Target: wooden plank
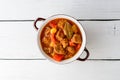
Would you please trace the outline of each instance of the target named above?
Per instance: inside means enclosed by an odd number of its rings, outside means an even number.
[[[91,58],[105,59],[106,58],[111,59],[115,59],[115,58],[119,59],[120,57],[120,53],[119,55],[120,49],[120,44],[119,46],[120,42],[120,22],[118,21],[114,21],[116,22],[112,21],[108,22],[104,21],[100,22],[101,21],[94,21],[90,22],[90,21],[88,22],[81,22],[85,29],[87,37],[87,46],[91,54]]]
[[[64,80],[76,80],[80,79],[85,80],[118,80],[120,79],[119,75],[120,73],[120,62],[102,62],[104,61],[94,62],[95,61],[91,62],[92,61],[80,62],[76,61],[69,64],[64,65],[60,65],[49,62],[46,60],[42,61],[0,61],[0,72],[1,70],[0,76],[0,80],[32,80]]]
[[[0,58],[31,58],[42,57],[42,55],[39,50],[37,43],[37,31],[34,29],[33,24],[32,22],[4,22],[2,23],[1,21],[0,26]]]
[[[85,0],[71,0],[67,1],[63,0],[31,0],[27,1],[23,0],[15,1],[17,0],[0,0],[0,20],[6,20],[27,19],[36,19],[38,17],[44,17],[46,18],[52,15],[57,14],[67,14],[77,18],[86,19],[100,19],[98,18],[107,19],[113,18],[117,19],[120,19],[120,0],[89,0],[91,1]]]
[[[42,54],[39,50],[37,43],[37,32],[34,28],[33,26],[33,22],[0,22],[0,58],[3,59],[7,59],[11,58],[18,59],[22,58],[23,59],[36,59],[40,58],[45,59]],[[90,52],[90,56],[89,59],[120,59],[120,53],[119,55],[120,49],[120,21],[81,21],[82,24],[85,30],[87,37],[87,44],[86,46]],[[36,24],[39,25],[40,25],[40,23]]]

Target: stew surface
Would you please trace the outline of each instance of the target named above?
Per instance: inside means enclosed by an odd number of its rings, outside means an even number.
[[[61,61],[67,59],[68,59],[74,56],[80,48],[82,43],[82,40],[81,33],[77,25],[73,22],[67,19],[62,18],[58,18],[56,19],[55,19],[51,21],[47,24],[44,27],[40,36],[41,40],[40,39],[42,47],[42,48],[45,53],[49,56],[53,58],[53,59],[57,61]]]

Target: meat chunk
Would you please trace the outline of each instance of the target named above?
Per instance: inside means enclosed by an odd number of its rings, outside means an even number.
[[[44,31],[46,37],[49,37],[50,35],[50,29],[51,31],[50,27],[46,27],[45,29],[45,33]]]
[[[58,43],[59,44],[55,44],[54,48],[54,52],[58,54],[65,54],[65,50],[63,49],[62,45]]]
[[[50,37],[43,37],[42,41],[45,45],[49,45],[51,41]]]
[[[67,22],[67,20],[63,19],[61,19],[58,23],[58,27],[62,29],[63,29],[65,22]]]
[[[56,34],[56,39],[59,41],[61,41],[64,37],[65,36],[62,30],[60,28]]]
[[[51,54],[53,52],[53,48],[51,47],[45,47],[43,48],[46,53]]]
[[[75,33],[79,32],[78,31],[78,29],[76,25],[72,25],[72,31]]]
[[[67,47],[67,51],[73,54],[75,54],[75,52],[76,52],[74,47]]]
[[[73,43],[77,43],[81,44],[82,42],[81,36],[78,34],[74,34],[71,40]]]
[[[63,57],[66,59],[70,58],[74,56],[75,55],[69,52]]]
[[[65,48],[68,46],[68,40],[69,39],[65,38],[60,41],[64,49]]]

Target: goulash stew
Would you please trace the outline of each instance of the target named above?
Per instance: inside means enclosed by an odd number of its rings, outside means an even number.
[[[74,56],[80,48],[82,43],[82,40],[81,33],[77,25],[73,22],[67,19],[62,18],[58,18],[56,19],[55,19],[51,21],[47,24],[45,26],[42,31],[41,36],[40,34],[41,39],[41,43],[43,51],[49,56],[53,58],[53,59],[57,61],[61,61],[67,59],[68,59]]]

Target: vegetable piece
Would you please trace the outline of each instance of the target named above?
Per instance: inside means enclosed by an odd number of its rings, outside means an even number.
[[[69,43],[70,46],[76,46],[76,44],[71,41]]]
[[[50,30],[51,34],[55,34],[57,31],[57,29],[55,28],[53,28]]]
[[[79,49],[81,46],[81,44],[79,44],[76,46],[76,50],[80,50]]]
[[[59,61],[63,60],[64,56],[65,55],[55,54],[54,53],[53,59],[57,61]]]
[[[54,47],[54,42],[51,42],[50,45],[50,47]]]
[[[63,28],[64,34],[68,37],[66,38],[71,39],[73,35],[72,27],[70,23],[69,22],[65,22],[64,29]]]
[[[49,23],[50,27],[55,28],[57,27],[57,24],[53,21]]]
[[[55,34],[51,34],[50,37],[52,42],[55,43],[56,43]]]
[[[78,29],[76,25],[72,25],[72,29],[74,33],[77,33],[78,31]]]

